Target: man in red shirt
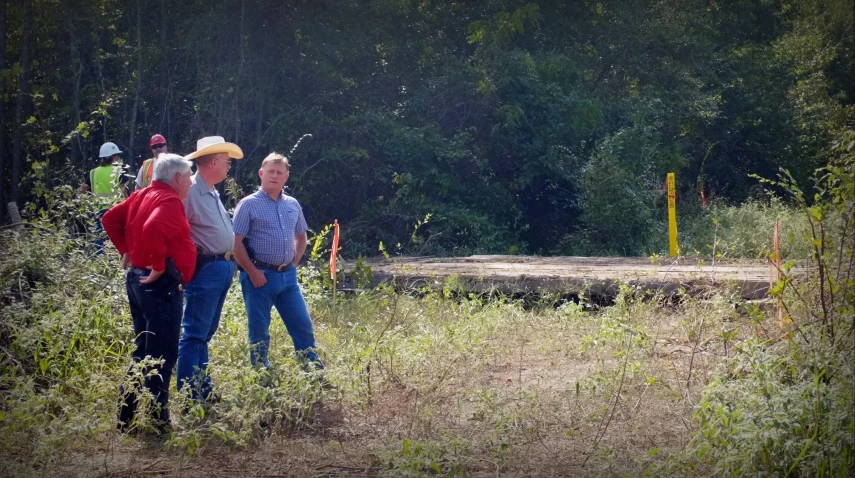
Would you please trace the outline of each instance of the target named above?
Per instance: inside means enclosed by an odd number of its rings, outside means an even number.
[[[158,433],[165,433],[170,425],[167,407],[169,382],[177,357],[184,298],[183,285],[190,281],[195,270],[196,253],[182,201],[186,198],[191,186],[191,162],[178,155],[164,153],[157,161],[151,185],[135,192],[127,199],[106,212],[102,220],[105,231],[122,256],[124,267],[131,266],[127,275],[126,284],[135,337],[135,348],[131,366],[146,357],[163,360],[163,365],[153,367],[158,372],[153,374],[151,368],[145,370],[145,384],[156,401],[153,411],[153,425]],[[137,393],[122,386],[122,398],[118,418],[120,431],[125,431],[132,425],[137,403]]]

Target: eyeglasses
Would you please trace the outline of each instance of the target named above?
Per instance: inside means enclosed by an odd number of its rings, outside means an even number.
[[[152,150],[164,148],[168,145],[165,144],[158,144],[156,145],[151,146],[151,147]]]

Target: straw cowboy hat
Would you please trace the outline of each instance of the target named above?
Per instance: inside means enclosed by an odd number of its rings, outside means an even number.
[[[244,155],[240,147],[235,144],[227,142],[220,136],[212,136],[210,137],[205,137],[197,141],[197,150],[189,155],[185,156],[185,159],[192,160],[209,154],[220,153],[228,153],[231,158],[238,159],[242,159]]]

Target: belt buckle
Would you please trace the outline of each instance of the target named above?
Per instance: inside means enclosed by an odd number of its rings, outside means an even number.
[[[227,251],[224,255],[224,259],[227,261],[231,261],[233,257],[232,251]]]
[[[277,272],[282,272],[287,270],[288,269],[288,265],[286,264],[282,264],[276,268]]]

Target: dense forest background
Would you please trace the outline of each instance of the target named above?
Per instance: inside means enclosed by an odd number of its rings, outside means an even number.
[[[643,254],[667,249],[665,173],[677,173],[681,217],[703,215],[701,191],[708,201],[738,203],[763,197],[751,173],[771,178],[785,167],[803,184],[825,162],[830,138],[855,120],[855,26],[853,0],[657,0],[580,2],[361,0],[354,1],[200,0],[1,0],[0,5],[0,90],[0,200],[36,204],[42,191],[64,183],[76,186],[96,163],[98,146],[107,140],[120,144],[132,172],[148,157],[148,137],[155,132],[166,135],[172,152],[188,154],[200,136],[221,135],[240,145],[248,156],[231,170],[244,192],[255,188],[257,164],[272,150],[287,153],[301,135],[312,133],[293,154],[290,192],[300,200],[311,227],[317,229],[337,218],[344,226],[343,241],[350,252],[377,253],[377,242],[403,243],[409,253]],[[416,223],[430,213],[432,219],[419,230],[419,241],[408,241]]]

